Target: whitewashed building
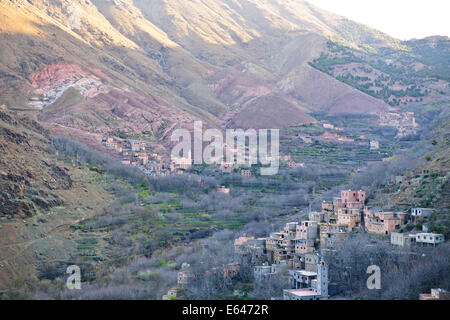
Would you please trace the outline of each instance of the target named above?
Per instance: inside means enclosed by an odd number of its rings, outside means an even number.
[[[418,216],[428,217],[429,216],[434,212],[434,209],[430,208],[412,208],[411,210],[411,214],[413,217]]]
[[[436,245],[444,242],[445,241],[444,236],[443,234],[427,233],[419,233],[417,234],[416,235],[416,243],[420,243],[425,245],[427,244],[432,245]]]

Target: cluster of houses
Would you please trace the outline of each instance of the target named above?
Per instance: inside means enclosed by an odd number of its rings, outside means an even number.
[[[241,237],[235,240],[235,251],[240,254],[245,255],[251,261],[259,261],[263,263],[254,267],[254,278],[257,283],[262,283],[280,275],[283,271],[287,271],[287,279],[290,287],[283,290],[283,300],[322,300],[328,298],[329,283],[328,282],[328,266],[320,254],[315,245],[318,234],[317,223],[310,223],[310,221],[306,221],[299,224],[296,222],[288,223],[282,231],[273,233],[267,238],[255,238]]]
[[[378,208],[370,208],[365,205],[366,193],[360,190],[341,190],[341,197],[336,198],[329,202],[323,202],[321,212],[309,212],[307,220],[299,222],[291,222],[286,224],[283,230],[271,233],[269,237],[257,239],[242,237],[235,240],[235,250],[239,253],[247,255],[254,261],[264,261],[254,268],[254,277],[256,281],[264,281],[280,273],[283,268],[288,270],[290,288],[284,290],[283,298],[289,300],[309,300],[326,299],[328,295],[328,281],[325,286],[320,284],[327,279],[327,269],[326,264],[321,257],[322,250],[334,250],[348,238],[351,232],[356,231],[387,235],[391,235],[391,245],[409,246],[413,244],[434,245],[444,242],[444,235],[422,232],[414,234],[410,234],[399,232],[409,219],[414,219],[419,216],[429,215],[433,210],[426,208],[412,208],[410,214],[402,212],[384,211]],[[331,293],[336,286],[330,286]]]
[[[113,136],[102,138],[102,144],[107,148],[120,156],[121,164],[133,166],[141,170],[148,176],[165,176],[173,174],[182,174],[193,166],[193,158],[190,151],[187,157],[172,157],[168,160],[151,150],[146,142],[138,139],[123,139]],[[248,178],[252,177],[251,165],[249,165],[251,155],[247,145],[244,154],[244,163],[238,163],[236,160],[231,162],[223,162],[216,164],[224,173],[230,173],[237,170],[243,178]],[[291,161],[290,164],[293,167],[301,167],[305,164]],[[267,156],[265,160],[270,161],[274,160],[272,156]],[[235,156],[239,153],[239,149],[233,149]]]
[[[355,139],[333,133],[328,132],[324,132],[320,137],[320,139],[326,140],[330,140],[338,142],[351,143],[357,144],[363,147],[368,146],[370,151],[371,150],[377,150],[380,148],[380,144],[378,140],[370,139],[362,135]]]
[[[143,171],[147,176],[168,175],[170,172],[170,166],[165,162],[163,160],[162,156],[149,150],[146,142],[136,139],[120,139],[116,137],[102,137],[102,144],[107,148],[113,151],[120,156],[121,164],[133,166]]]
[[[379,114],[379,124],[382,126],[386,126],[395,127],[397,130],[397,136],[400,137],[417,134],[417,129],[418,125],[415,120],[414,112],[405,112],[401,113],[391,112],[383,112]]]
[[[314,136],[303,134],[299,134],[298,137],[303,140],[303,142],[307,144],[311,144],[315,141],[332,141],[336,142],[357,144],[361,146],[368,146],[370,150],[377,150],[380,148],[380,144],[378,140],[368,138],[363,135],[356,138],[351,138],[337,133],[336,131],[341,132],[345,130],[339,127],[335,127],[333,124],[327,123],[322,123],[323,128],[335,131],[331,132],[327,131],[319,136]],[[290,161],[287,163],[289,167],[294,168],[299,167],[292,164],[294,163]],[[302,166],[305,164],[301,164],[298,166]]]
[[[163,157],[157,153],[151,151],[146,142],[138,139],[120,139],[116,137],[102,137],[102,144],[107,148],[113,151],[120,156],[121,164],[133,166],[141,170],[148,176],[166,176],[172,174],[180,174],[192,167],[192,159],[190,156],[187,158],[179,158],[173,157],[169,160],[163,159]]]
[[[411,172],[404,173],[403,175],[399,175],[393,176],[391,178],[387,183],[388,186],[398,186],[405,185],[418,187],[423,179],[427,177],[430,173],[430,169],[424,169],[419,172],[416,171],[415,174]],[[389,161],[392,159],[387,159],[384,161]]]
[[[383,210],[366,206],[366,193],[361,190],[342,190],[341,195],[328,202],[324,201],[320,212],[309,211],[307,220],[287,223],[283,229],[264,238],[240,237],[234,240],[235,252],[244,257],[254,265],[254,278],[256,282],[261,283],[278,276],[287,277],[289,287],[283,290],[283,300],[323,300],[336,293],[337,286],[328,282],[328,267],[322,256],[323,250],[336,250],[349,237],[350,233],[355,231],[386,235],[390,235],[390,240],[392,245],[407,247],[414,245],[430,245],[435,246],[445,241],[444,235],[426,232],[410,233],[401,232],[402,227],[410,220],[423,219],[432,214],[433,210],[428,208],[412,208],[410,213]],[[183,270],[178,273],[177,288],[172,288],[164,298],[174,297],[180,288],[184,288],[197,277],[187,270]],[[231,263],[224,266],[222,271],[225,278],[231,279],[239,274],[241,266],[237,263]],[[222,185],[217,191],[221,193],[228,194],[230,190]],[[422,295],[428,299],[436,299],[431,295]],[[217,268],[206,272],[218,273]]]

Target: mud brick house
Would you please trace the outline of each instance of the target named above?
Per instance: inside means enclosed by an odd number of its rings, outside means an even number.
[[[352,231],[361,225],[361,210],[364,206],[366,198],[366,193],[360,189],[359,191],[353,190],[342,190],[340,198],[335,198],[333,201],[333,205],[334,213],[337,217],[337,224],[343,224],[348,226],[350,231]]]
[[[302,270],[289,270],[291,288],[292,287],[296,289],[307,288],[311,288],[312,284],[312,280],[313,280],[317,278],[317,272]]]
[[[365,227],[367,231],[371,233],[384,234],[389,234],[395,230],[399,230],[401,226],[407,222],[407,214],[402,212],[377,212],[377,209],[370,209],[367,207],[364,208],[364,213]]]
[[[348,225],[344,224],[340,224],[320,223],[320,248],[322,249],[329,248],[327,249],[335,248],[344,241],[348,239],[349,233],[349,229]]]
[[[318,223],[314,221],[302,221],[301,223],[296,225],[296,233],[295,237],[296,239],[305,240],[314,240],[319,237],[317,236],[319,235],[318,228]]]

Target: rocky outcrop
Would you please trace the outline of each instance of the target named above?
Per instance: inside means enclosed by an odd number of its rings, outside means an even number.
[[[47,210],[55,206],[63,205],[63,199],[56,193],[60,190],[69,190],[72,186],[72,180],[67,168],[63,167],[52,158],[48,151],[50,145],[46,131],[33,120],[25,116],[3,110],[0,110],[0,151],[3,155],[0,159],[0,216],[17,217],[31,217],[40,210]]]
[[[30,104],[37,109],[41,109],[53,103],[60,97],[61,97],[68,88],[75,88],[83,97],[94,97],[101,93],[106,93],[112,90],[110,86],[103,84],[102,80],[97,76],[92,73],[95,72],[100,75],[105,79],[109,78],[99,69],[92,68],[91,71],[86,71],[79,65],[71,63],[61,62],[62,63],[52,64],[42,71],[32,75],[30,81],[33,88],[33,96],[31,97]]]

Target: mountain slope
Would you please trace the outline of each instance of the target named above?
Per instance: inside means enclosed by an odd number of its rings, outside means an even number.
[[[120,128],[132,128],[137,133],[145,128],[164,142],[174,128],[187,125],[194,119],[201,119],[213,127],[239,126],[250,127],[282,126],[314,122],[307,112],[342,113],[377,113],[400,103],[397,96],[403,95],[401,102],[408,102],[419,92],[433,92],[429,99],[444,98],[448,89],[447,81],[434,72],[426,72],[426,80],[419,79],[408,87],[397,87],[393,73],[376,88],[367,84],[362,70],[396,56],[401,60],[409,59],[421,75],[427,70],[441,70],[443,60],[433,58],[449,48],[447,42],[420,41],[403,43],[380,32],[317,8],[305,1],[282,0],[196,0],[187,2],[182,0],[97,0],[75,1],[58,0],[43,2],[19,0],[0,0],[0,101],[12,108],[32,110],[43,124],[55,133],[78,136],[84,141],[97,141],[99,136]],[[433,57],[423,55],[427,48],[435,46]],[[387,77],[386,68],[379,67],[377,77]],[[70,86],[78,91],[63,95]]]
[[[8,111],[1,105],[0,110],[0,186],[0,292],[6,292],[12,286],[28,287],[23,282],[32,281],[36,276],[36,268],[48,261],[70,260],[77,251],[77,244],[71,240],[77,237],[73,230],[62,236],[74,224],[91,215],[111,201],[112,197],[97,180],[97,173],[86,168],[82,168],[56,159],[48,134],[38,123],[27,116]]]

